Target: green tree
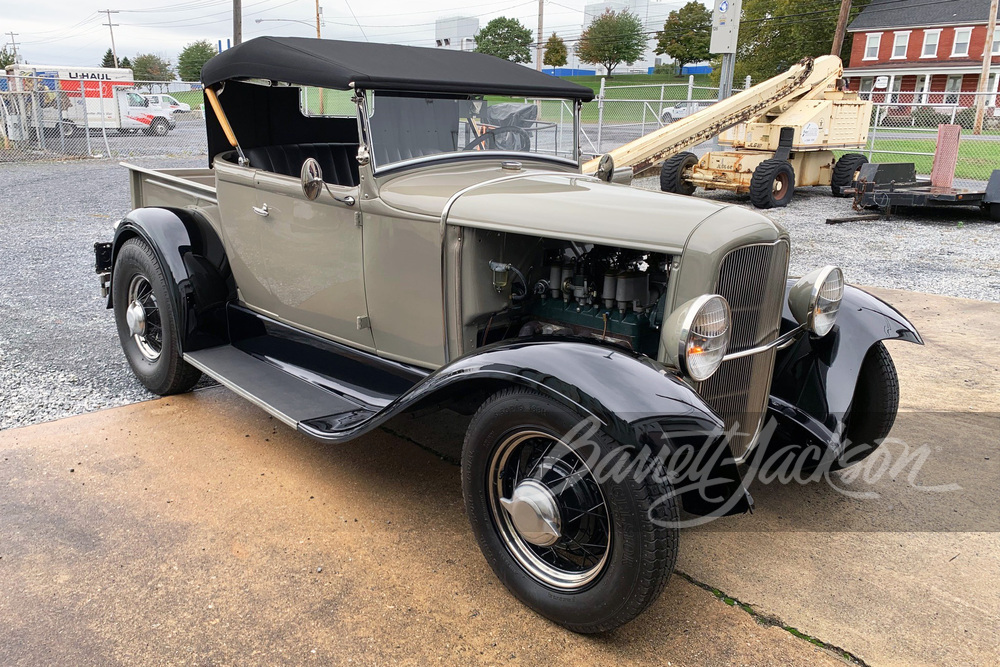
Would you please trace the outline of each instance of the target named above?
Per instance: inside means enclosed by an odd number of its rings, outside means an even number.
[[[132,64],[133,73],[135,81],[170,81],[176,78],[174,73],[171,69],[168,61],[154,54],[138,54]]]
[[[490,21],[476,36],[476,52],[488,54],[516,63],[525,63],[531,60],[529,46],[532,41],[533,33],[515,18],[499,17]]]
[[[177,72],[181,81],[199,81],[201,70],[205,63],[218,53],[216,47],[206,40],[200,40],[187,45],[178,56]]]
[[[807,20],[787,19],[781,17],[802,12],[801,0],[743,0],[741,27],[736,59],[735,80],[741,81],[749,74],[755,82],[772,77],[786,70],[806,56],[816,56],[828,54],[833,40],[838,14],[834,9],[825,13],[818,13]],[[868,4],[868,0],[854,0],[852,7],[851,20]],[[851,39],[846,39],[841,56],[846,61],[849,57]]]
[[[582,34],[576,46],[576,52],[582,61],[604,66],[610,79],[615,67],[623,62],[630,64],[641,58],[647,44],[642,23],[638,17],[628,11],[616,12],[609,10],[603,14],[594,18]]]
[[[553,67],[560,67],[567,64],[568,51],[565,42],[554,32],[546,43],[544,49],[543,64]]]
[[[126,55],[119,60],[119,68],[132,69],[132,63]]]
[[[0,50],[0,71],[4,70],[8,65],[15,64],[15,60],[13,52],[9,50],[5,44]]]
[[[100,67],[109,68],[113,68],[116,66],[113,52],[111,48],[109,48],[104,55],[101,62]]]
[[[681,8],[670,12],[662,30],[656,34],[657,40],[656,54],[665,54],[674,59],[679,72],[688,64],[708,60],[710,56],[709,50],[711,35],[712,12],[700,2],[693,0]]]

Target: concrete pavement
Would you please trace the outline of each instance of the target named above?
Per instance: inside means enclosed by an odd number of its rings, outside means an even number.
[[[456,448],[437,416],[390,423],[389,427],[344,446],[323,446],[298,435],[224,389],[217,388],[0,433],[0,664],[261,664],[317,662],[637,662],[685,664],[789,664],[841,662],[839,656],[758,619],[677,575],[657,603],[637,621],[607,636],[581,638],[539,618],[510,596],[488,568],[471,537],[462,506],[458,469],[424,447],[452,456]],[[1000,345],[994,329],[1000,305],[904,293],[879,292],[910,316],[929,342],[926,347],[892,344],[902,383],[903,406],[920,420],[902,415],[893,436],[942,444],[917,480],[925,484],[961,479],[963,490],[929,496],[913,489],[903,475],[869,484],[880,497],[860,502],[824,485],[764,487],[755,492],[757,513],[683,532],[679,569],[693,580],[751,605],[754,613],[816,637],[873,664],[995,664],[997,628],[1000,624],[1000,533],[989,528],[998,508],[996,416],[967,412],[997,409]],[[961,533],[940,530],[961,507]]]

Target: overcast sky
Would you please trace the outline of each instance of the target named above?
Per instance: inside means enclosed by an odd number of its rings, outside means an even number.
[[[102,9],[118,9],[120,13],[112,15],[118,57],[133,57],[138,53],[155,53],[175,64],[178,52],[187,44],[203,38],[215,44],[232,36],[232,0],[116,0],[47,0],[0,0],[0,32],[14,31],[20,58],[34,64],[96,66],[111,45],[106,15],[96,13]],[[323,38],[362,40],[433,46],[435,18],[461,15],[479,17],[481,26],[500,15],[517,17],[534,32],[537,22],[537,0],[465,0],[348,0],[320,0],[324,17]],[[315,36],[315,0],[243,0],[243,40],[262,35]],[[579,36],[583,20],[583,6],[592,0],[545,0],[545,35],[556,32],[568,39]],[[10,34],[2,34],[0,42],[10,44]],[[666,4],[679,6],[681,0],[662,0]],[[298,19],[300,23],[272,19]]]

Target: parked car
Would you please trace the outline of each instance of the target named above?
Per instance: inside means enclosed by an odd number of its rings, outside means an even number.
[[[147,94],[143,96],[150,102],[151,106],[167,109],[174,111],[188,112],[192,109],[189,104],[180,102],[170,95],[166,94]]]
[[[830,265],[788,281],[789,236],[768,218],[737,206],[632,188],[580,173],[579,114],[593,90],[486,55],[384,44],[263,36],[214,56],[203,69],[210,168],[154,170],[130,166],[134,209],[118,222],[112,241],[96,245],[96,264],[128,363],[145,388],[162,395],[188,391],[204,372],[305,435],[330,443],[350,441],[406,411],[448,407],[471,414],[460,463],[465,509],[485,559],[510,591],[537,612],[577,632],[604,632],[634,618],[656,600],[676,563],[680,508],[695,516],[743,513],[753,506],[743,478],[756,454],[773,442],[813,448],[842,467],[871,453],[892,426],[898,398],[895,372],[882,340],[922,341],[913,327],[893,308],[843,281],[842,271]],[[520,128],[483,122],[505,97],[554,99],[572,111],[572,130],[561,144]],[[695,465],[672,458],[680,451],[692,453],[712,488],[681,486]],[[607,464],[635,464],[650,449],[641,474],[608,474]],[[315,90],[342,91],[352,110],[316,94]],[[507,134],[519,136],[517,151],[504,149]]]
[[[715,103],[715,100],[696,100],[694,101],[685,101],[679,102],[672,106],[663,109],[660,115],[660,121],[664,124],[668,124],[674,121],[688,116],[699,111],[701,111]]]

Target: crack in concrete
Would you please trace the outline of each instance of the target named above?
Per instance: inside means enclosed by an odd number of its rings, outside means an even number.
[[[865,667],[871,667],[865,660],[853,653],[843,648],[807,634],[785,623],[779,617],[758,611],[751,605],[724,593],[718,589],[706,584],[679,570],[673,572],[693,585],[709,592],[718,599],[727,605],[737,607],[754,618],[755,621],[762,625],[780,628],[798,638],[832,652],[839,657],[851,663]]]

